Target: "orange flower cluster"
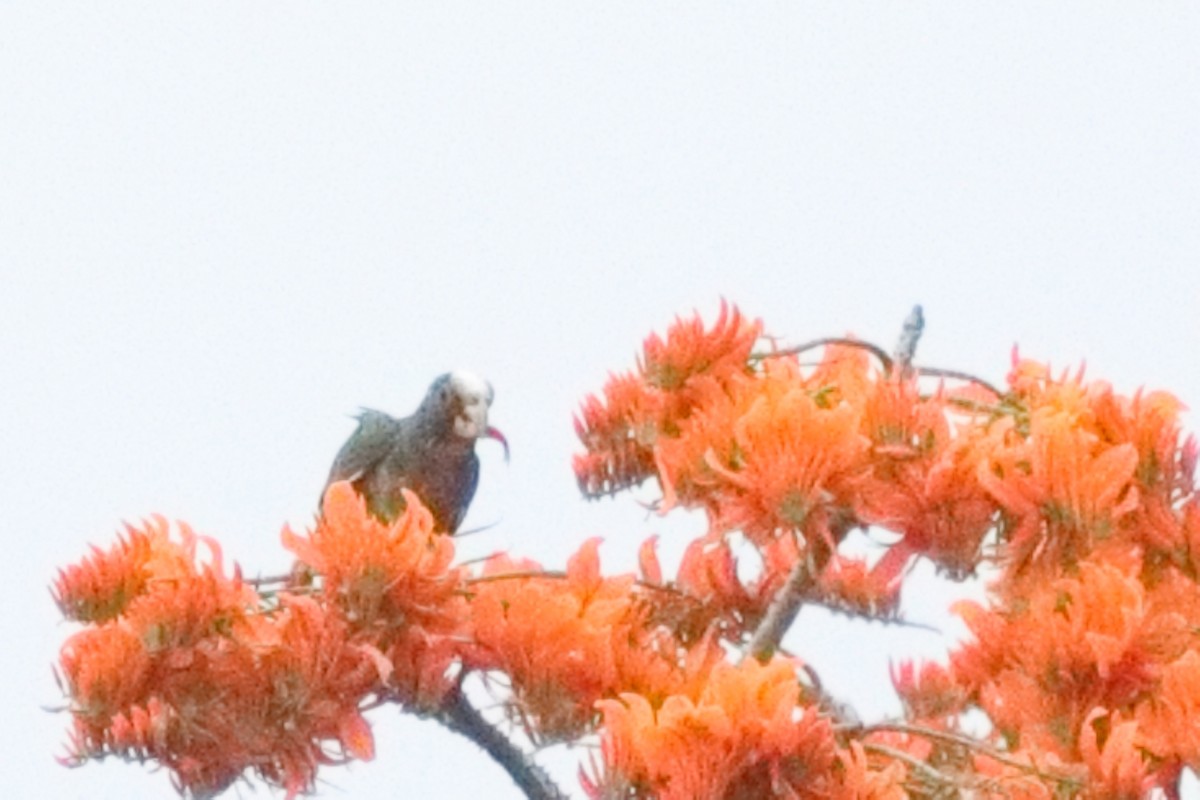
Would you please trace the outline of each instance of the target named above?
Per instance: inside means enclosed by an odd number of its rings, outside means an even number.
[[[433,517],[413,493],[405,491],[406,509],[394,523],[384,525],[365,511],[364,502],[347,482],[334,483],[325,494],[322,517],[307,538],[284,528],[283,544],[306,566],[321,576],[321,599],[342,614],[354,632],[385,655],[392,668],[389,685],[406,702],[428,709],[434,708],[453,684],[452,670],[467,632],[467,606],[463,589],[464,571],[452,565],[455,554],[452,538],[435,532]]]
[[[1032,580],[1040,581],[1083,558],[1102,541],[1112,539],[1133,543],[1180,567],[1189,564],[1191,543],[1184,521],[1189,506],[1195,506],[1194,473],[1197,449],[1194,438],[1183,438],[1178,417],[1183,405],[1167,392],[1139,393],[1132,398],[1117,396],[1106,382],[1084,382],[1081,374],[1052,380],[1046,367],[1015,359],[1011,380],[1013,400],[1022,410],[999,421],[988,432],[990,446],[978,476],[1004,513],[1009,567],[1013,578],[1032,565]],[[1047,567],[1049,574],[1037,569],[1038,564]]]
[[[532,738],[548,741],[571,739],[590,729],[596,721],[595,702],[623,691],[638,691],[655,698],[698,686],[712,666],[723,658],[723,652],[710,637],[687,646],[654,613],[654,598],[634,589],[632,576],[601,577],[598,553],[599,539],[591,539],[571,558],[564,578],[548,574],[539,577],[540,567],[529,562],[518,564],[505,556],[492,557],[485,566],[482,578],[473,586],[471,607],[477,653],[472,666],[501,672],[511,681],[515,704],[512,714],[521,720]]]
[[[1104,382],[1085,383],[1081,374],[1054,378],[1040,365],[1014,359],[1011,400],[1022,412],[997,421],[988,432],[989,448],[978,477],[1002,509],[1005,572],[994,587],[997,604],[988,610],[969,603],[959,608],[975,639],[951,656],[955,680],[989,716],[1013,749],[1086,766],[1088,796],[1138,796],[1153,786],[1169,786],[1183,766],[1200,767],[1200,734],[1194,724],[1200,680],[1200,524],[1200,511],[1193,481],[1196,443],[1182,435],[1178,417],[1182,404],[1163,391],[1121,398]]]
[[[1118,728],[1132,732],[1110,745],[1127,749],[1125,772],[1136,760],[1138,780],[1150,784],[1154,773],[1200,763],[1200,732],[1194,724],[1200,679],[1200,594],[1193,578],[1177,575],[1148,587],[1141,579],[1146,565],[1135,551],[1084,560],[1075,574],[1031,589],[1017,605],[990,611],[965,603],[959,609],[976,639],[951,656],[955,683],[985,710],[1006,740],[1023,750],[1056,756],[1063,762],[1084,760],[1093,769],[1098,762],[1087,762],[1088,748],[1102,747]],[[1092,778],[1104,786],[1111,777],[1093,770]]]
[[[612,493],[638,484],[656,473],[656,447],[658,438],[684,419],[700,399],[696,394],[714,382],[719,385],[734,374],[746,371],[749,354],[761,331],[761,322],[746,320],[739,312],[723,304],[718,320],[708,332],[699,319],[677,321],[664,340],[653,334],[645,343],[638,373],[613,375],[606,386],[604,400],[589,396],[575,422],[576,431],[588,450],[575,458],[575,469],[582,491],[590,496]]]
[[[592,495],[622,489],[654,475],[663,491],[662,512],[678,505],[705,509],[711,522],[707,540],[690,548],[677,583],[719,609],[719,616],[754,624],[798,558],[809,560],[817,569],[807,590],[814,600],[878,617],[895,613],[902,571],[913,554],[923,554],[956,573],[970,572],[978,561],[981,542],[995,523],[997,504],[977,478],[983,455],[978,446],[982,435],[972,426],[983,414],[954,394],[919,395],[913,379],[898,380],[871,368],[866,351],[849,343],[828,345],[818,367],[805,371],[794,352],[751,352],[762,325],[725,306],[714,326],[706,329],[699,319],[677,321],[664,339],[649,337],[638,373],[613,377],[600,397],[587,398],[576,426],[587,451],[576,457],[575,468],[581,487]],[[871,525],[895,531],[903,537],[874,567],[836,556],[837,546],[850,528]],[[738,581],[724,538],[731,531],[740,531],[757,547],[765,569],[747,586]]]
[[[1021,781],[1050,759],[1094,796],[1113,796],[1168,784],[1184,765],[1200,766],[1195,725],[1200,684],[1200,506],[1193,480],[1198,446],[1181,432],[1179,400],[1162,391],[1122,397],[1103,382],[1085,382],[1081,373],[1054,377],[1046,367],[1015,357],[1006,394],[979,385],[921,393],[916,378],[900,379],[870,368],[865,351],[849,343],[826,346],[820,365],[806,371],[790,351],[751,352],[750,334],[762,327],[723,307],[717,326],[707,329],[696,320],[675,323],[664,341],[652,336],[640,371],[611,380],[602,399],[587,399],[579,428],[587,452],[575,460],[581,486],[594,494],[657,477],[665,510],[677,504],[705,510],[711,531],[689,547],[673,586],[702,603],[705,621],[733,639],[755,624],[798,558],[814,569],[804,596],[873,616],[893,614],[905,567],[913,555],[923,555],[955,575],[971,574],[983,560],[985,539],[1002,570],[992,608],[963,607],[977,640],[955,654],[950,669],[902,670],[895,679],[914,721],[953,731],[959,714],[974,705],[989,713],[1016,761],[977,760],[978,777]],[[901,535],[872,566],[837,552],[843,534],[853,526],[873,526]],[[730,532],[741,531],[759,551],[763,569],[751,582],[739,581]],[[642,550],[643,573],[656,582],[664,581],[652,550]],[[657,373],[647,365],[665,362],[690,366]],[[730,337],[731,326],[748,333]]]
[[[348,757],[371,758],[371,734],[358,710],[360,700],[379,683],[378,660],[363,647],[352,642],[345,622],[309,599],[283,596],[277,610],[267,611],[261,598],[236,576],[226,576],[215,544],[183,527],[179,541],[171,537],[167,523],[158,518],[143,529],[130,529],[118,544],[61,573],[54,589],[60,605],[69,616],[92,623],[64,643],[59,664],[74,719],[70,762],[111,754],[138,760],[154,759],[170,769],[180,790],[202,795],[222,790],[248,769],[285,788],[290,797],[311,786],[318,764],[329,761],[328,744],[336,744]],[[214,551],[211,563],[198,564],[195,546],[203,540]]]
[[[591,797],[653,797],[662,800],[715,800],[736,797],[841,798],[903,798],[904,769],[895,761],[881,771],[870,767],[861,749],[839,750],[828,717],[801,703],[795,667],[783,658],[762,666],[751,658],[736,666],[724,663],[714,668],[698,693],[672,694],[656,706],[639,694],[625,693],[597,704],[604,716],[603,743],[605,774],[584,780]]]
[[[152,579],[161,582],[186,580],[195,574],[194,563],[197,545],[201,540],[185,525],[181,525],[181,542],[174,542],[169,535],[169,527],[165,519],[155,516],[142,530],[127,525],[124,533],[113,547],[106,551],[93,547],[92,554],[79,563],[60,570],[52,592],[61,611],[67,619],[88,623],[98,623],[119,617],[129,605],[148,591]],[[203,538],[203,542],[212,549],[219,561],[219,549],[214,540]]]

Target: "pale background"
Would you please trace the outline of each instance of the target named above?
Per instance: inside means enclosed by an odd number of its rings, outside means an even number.
[[[463,545],[473,555],[504,547],[556,567],[588,536],[603,535],[606,566],[627,569],[643,536],[661,532],[668,562],[700,520],[647,517],[630,496],[592,505],[580,500],[568,465],[575,446],[570,417],[583,396],[632,363],[643,336],[696,307],[710,317],[725,296],[790,342],[851,331],[890,347],[911,304],[924,303],[929,326],[917,360],[1002,380],[1013,344],[1058,366],[1087,365],[1126,392],[1147,384],[1200,403],[1197,345],[1200,274],[1200,15],[1196,4],[1005,4],[455,3],[6,3],[0,6],[0,404],[5,562],[0,742],[8,797],[170,797],[166,774],[107,762],[72,771],[56,766],[66,725],[50,666],[69,627],[59,622],[46,590],[57,567],[110,540],[120,521],[160,512],[218,537],[248,573],[280,571],[289,561],[277,543],[281,524],[306,525],[331,460],[361,403],[408,414],[436,373],[464,365],[489,376],[498,391],[493,418],[514,445],[511,466],[486,442],[481,490],[467,525],[499,523]],[[324,772],[321,797],[517,797],[506,776],[472,747],[427,722],[376,712],[377,761]],[[942,636],[806,616],[787,641],[869,719],[897,710],[886,678],[888,659],[944,652]],[[941,609],[960,589],[923,579],[904,598],[908,616],[953,630]],[[554,772],[573,793],[576,754],[553,755]],[[243,785],[227,796],[270,796]]]

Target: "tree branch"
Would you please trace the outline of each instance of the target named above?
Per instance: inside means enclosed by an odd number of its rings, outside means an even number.
[[[804,600],[812,578],[807,559],[802,557],[796,559],[785,583],[776,594],[747,646],[746,657],[752,657],[762,662],[769,660],[779,648],[782,638],[795,619]]]
[[[559,789],[542,768],[537,765],[507,737],[488,722],[478,710],[471,705],[464,695],[460,684],[452,690],[436,714],[436,719],[449,729],[466,737],[479,746],[501,766],[530,800],[569,800],[568,796]]]
[[[948,378],[970,382],[980,386],[1001,399],[1005,394],[989,382],[965,372],[941,368],[917,366],[912,363],[917,345],[923,332],[924,322],[921,306],[917,305],[905,322],[897,344],[894,358],[877,345],[847,337],[825,337],[809,341],[802,344],[767,352],[752,353],[750,359],[757,360],[800,354],[821,347],[835,344],[863,349],[872,354],[880,363],[886,375],[898,371],[903,374],[914,372],[919,376]]]

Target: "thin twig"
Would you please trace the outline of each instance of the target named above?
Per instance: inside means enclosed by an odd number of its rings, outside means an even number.
[[[984,742],[965,735],[912,724],[895,722],[881,722],[863,726],[835,726],[835,731],[855,731],[865,735],[875,732],[888,731],[944,741],[955,744],[980,753],[994,760],[1033,774],[1041,779],[1049,779],[1062,783],[1078,783],[1078,778],[1058,772],[1044,770],[1033,764],[1024,762]]]
[[[921,630],[940,635],[944,634],[943,630],[931,624],[908,620],[898,616],[893,617],[877,616],[849,606],[843,606],[819,597],[805,597],[805,601],[808,605],[823,608],[833,613],[843,615],[852,619],[858,619],[906,628]]]
[[[449,534],[452,538],[457,539],[484,532],[500,524],[500,520],[453,533]]]
[[[295,573],[288,573],[283,575],[252,578],[247,578],[243,577],[243,583],[256,588],[271,583],[284,583],[295,577]]]
[[[565,571],[557,570],[524,570],[478,576],[466,579],[466,583],[470,585],[497,582],[508,580],[538,579],[559,580],[565,580],[569,577]],[[702,600],[672,584],[664,583],[658,583],[635,578],[632,585],[652,591],[666,593],[680,597],[694,600],[702,604]]]
[[[882,348],[870,343],[847,337],[825,337],[794,346],[768,352],[751,353],[750,358],[756,360],[799,354],[820,347],[832,344],[854,347],[868,351],[879,360],[885,371],[890,372],[892,368],[892,359]]]
[[[972,412],[991,415],[997,417],[1015,413],[1017,409],[1000,405],[996,405],[986,404],[963,398],[955,397],[945,398],[949,404],[954,405]]]
[[[466,579],[466,583],[473,585],[476,584],[498,582],[507,580],[536,579],[542,578],[556,580],[561,580],[567,577],[565,571],[553,570],[524,570],[478,576]]]
[[[497,550],[487,555],[465,560],[458,562],[457,566],[462,567],[486,562],[491,559],[505,554],[507,552],[503,550]]]
[[[862,742],[862,746],[865,751],[872,752],[903,762],[932,782],[943,785],[958,785],[956,779],[941,772],[917,758],[900,750],[884,745],[874,743]]]
[[[824,337],[793,346],[767,352],[754,352],[750,357],[753,361],[798,354],[824,346],[834,344],[863,349],[875,356],[882,366],[885,373],[892,373],[896,367],[896,361],[880,347],[871,343],[847,337]],[[998,398],[1004,397],[1004,393],[987,381],[962,371],[932,367],[912,366],[910,361],[911,369],[918,375],[924,377],[940,377],[966,381],[980,386]],[[897,347],[897,355],[904,355],[900,351],[902,345],[909,341],[909,325],[913,324],[914,330],[919,325],[910,343],[914,351],[923,329],[923,318],[920,314],[920,306],[916,306],[905,324],[905,330]],[[919,318],[914,321],[914,315]],[[909,354],[910,360],[913,354]]]

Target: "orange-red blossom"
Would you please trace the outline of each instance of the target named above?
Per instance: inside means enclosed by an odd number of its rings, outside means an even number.
[[[226,575],[214,544],[183,527],[178,540],[158,518],[142,529],[131,529],[115,547],[61,573],[54,591],[65,611],[92,623],[63,644],[60,672],[70,698],[73,721],[70,761],[112,754],[139,760],[154,760],[169,768],[178,788],[200,795],[224,789],[249,769],[293,795],[312,786],[318,765],[343,757],[371,758],[374,742],[359,709],[360,701],[380,683],[379,659],[368,646],[354,642],[345,620],[306,596],[284,595],[271,607],[236,575]],[[207,541],[215,552],[211,563],[200,563],[196,554],[197,541]]]
[[[584,780],[592,797],[633,796],[677,800],[718,800],[739,797],[835,798],[901,798],[905,769],[895,761],[880,770],[869,765],[861,749],[838,747],[830,720],[815,707],[802,705],[795,667],[784,658],[762,665],[752,659],[737,664],[718,664],[698,692],[669,695],[656,706],[641,694],[628,693],[597,703],[604,715],[602,741],[605,775]]]

